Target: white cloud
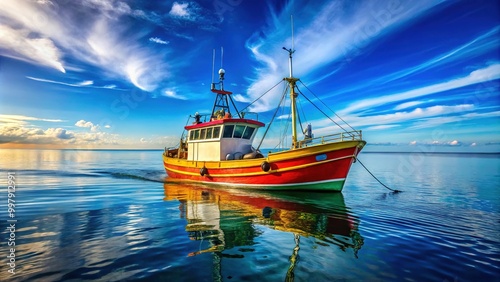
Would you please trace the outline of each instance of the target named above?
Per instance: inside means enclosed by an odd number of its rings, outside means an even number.
[[[456,140],[454,140],[448,143],[449,145],[454,146],[460,145],[460,142]]]
[[[90,127],[94,126],[92,122],[88,122],[84,120],[80,120],[74,124],[76,125],[74,126],[81,127],[86,127],[90,128]]]
[[[36,128],[21,126],[0,126],[0,144],[10,143],[11,144],[26,144],[49,145],[75,146],[88,145],[96,146],[109,145],[115,145],[123,141],[123,138],[121,141],[117,135],[104,132],[75,132],[60,128],[48,128],[45,130]]]
[[[68,139],[72,139],[75,137],[74,134],[75,133],[69,132],[65,129],[59,128],[48,128],[44,133],[45,135],[59,139],[64,139],[64,140]]]
[[[73,83],[68,83],[51,80],[40,78],[39,78],[28,76],[25,77],[28,78],[28,79],[41,82],[45,82],[50,83],[64,85],[74,87],[82,87],[89,86],[93,85],[93,81],[89,80]]]
[[[94,85],[94,81],[90,80],[86,80],[78,82],[71,83],[40,78],[28,76],[25,77],[28,78],[28,79],[41,82],[56,84],[68,86],[73,87],[82,87],[95,88],[99,89],[99,88],[103,89],[118,90],[122,91],[127,89],[121,89],[116,87],[118,86],[114,85],[103,85],[105,86]]]
[[[49,119],[33,117],[29,116],[19,115],[6,115],[0,114],[0,124],[4,125],[16,126],[25,125],[32,121],[54,122],[62,122],[65,120],[55,119]]]
[[[362,89],[368,85],[376,85],[388,83],[392,81],[406,77],[410,75],[443,65],[452,61],[468,59],[475,56],[479,56],[496,49],[500,43],[498,36],[499,27],[495,27],[487,32],[464,44],[454,49],[439,55],[422,63],[373,79],[365,83],[359,83],[350,89],[350,91],[355,91]]]
[[[405,122],[411,125],[405,124],[405,127],[414,129],[428,127],[433,127],[463,119],[462,115],[475,109],[474,105],[470,104],[452,105],[451,106],[439,105],[422,108],[417,108],[411,111],[403,111],[386,114],[361,116],[351,115],[343,119],[354,128],[365,127],[370,130],[382,130],[397,127],[401,127]],[[330,134],[339,130],[338,126],[332,124],[330,119],[325,118],[323,119],[311,121],[314,128],[314,132],[317,136]],[[336,121],[343,126],[345,126],[341,121]]]
[[[446,91],[463,87],[469,85],[475,84],[500,78],[500,64],[493,64],[484,68],[475,70],[466,76],[435,84],[407,91],[364,100],[358,101],[347,107],[340,112],[344,114],[349,114],[358,111],[371,108],[377,106],[398,101],[402,101],[432,94]]]
[[[30,36],[30,32],[25,29],[14,29],[4,25],[0,25],[0,50],[5,49],[2,55],[40,65],[53,68],[65,74],[66,71],[63,66],[62,57],[62,53],[51,39],[43,37],[36,37]]]
[[[124,40],[120,37],[121,31],[112,26],[112,23],[106,20],[102,20],[95,23],[90,34],[87,38],[87,43],[90,47],[94,63],[105,67],[109,70],[126,78],[137,87],[145,91],[152,91],[156,89],[160,83],[168,76],[167,65],[163,59],[161,54],[141,46],[132,39],[128,40]]]
[[[93,122],[82,120],[80,120],[75,123],[75,126],[79,127],[88,128],[93,132],[98,131],[100,129],[100,125],[96,124],[91,123]]]
[[[397,127],[401,126],[397,124],[389,124],[385,125],[379,125],[373,126],[366,128],[369,130],[383,130],[396,127]]]
[[[87,80],[85,81],[84,81],[77,83],[77,85],[82,86],[87,86],[92,85],[95,83],[91,80]]]
[[[149,41],[152,42],[159,44],[161,44],[165,45],[169,44],[169,41],[166,41],[161,39],[157,37],[153,37],[149,38]]]
[[[48,0],[38,0],[36,1],[38,4],[47,5],[54,5],[54,3],[52,1]]]
[[[89,128],[92,130],[83,132],[74,131],[59,127],[50,127],[46,129],[42,129],[29,124],[25,121],[35,121],[60,122],[63,120],[45,119],[16,115],[0,115],[0,144],[21,145],[31,144],[32,145],[42,146],[81,147],[85,147],[116,148],[117,146],[121,148],[139,148],[137,146],[146,145],[140,148],[161,148],[167,145],[174,145],[178,140],[178,136],[164,137],[153,136],[150,138],[143,138],[139,140],[136,138],[120,137],[119,135],[92,129],[98,129],[100,126],[89,121],[80,120],[75,123],[76,127]],[[111,128],[107,124],[104,128]]]
[[[413,107],[420,104],[425,103],[424,101],[411,101],[409,102],[403,103],[398,105],[393,109],[396,110],[400,110],[408,108]]]
[[[189,4],[187,3],[182,3],[174,2],[170,11],[169,14],[176,17],[189,17],[190,13],[189,14],[188,8]]]
[[[171,89],[167,89],[162,92],[162,94],[163,96],[176,99],[183,100],[187,100],[187,97],[184,96],[176,93],[176,91]]]
[[[24,144],[28,143],[45,144],[50,144],[56,142],[68,142],[75,137],[74,133],[70,132],[65,129],[59,128],[49,128],[46,130],[39,129],[19,126],[2,126],[0,129],[0,144],[5,143],[20,143]]]
[[[297,51],[294,60],[295,71],[294,75],[300,77],[313,72],[335,61],[342,61],[351,59],[358,55],[359,50],[371,42],[401,26],[438,4],[441,1],[400,1],[382,2],[365,1],[353,3],[342,1],[330,1],[320,7],[316,5],[310,9],[304,9],[303,13],[315,14],[313,22],[302,22],[300,17],[296,19],[301,28],[296,30],[294,47]],[[287,54],[281,49],[282,45],[288,48],[292,46],[289,15],[293,13],[293,2],[289,2],[279,15],[272,11],[269,20],[270,25],[268,29],[255,34],[247,41],[246,46],[261,65],[255,69],[256,77],[247,92],[252,99],[258,97],[288,73]],[[263,111],[273,108],[280,96],[275,93],[265,97],[266,101],[256,105],[252,110]],[[276,42],[285,42],[277,46]]]
[[[419,121],[438,116],[437,120],[445,118],[441,116],[445,115],[462,114],[465,112],[474,110],[474,105],[470,104],[461,104],[463,105],[446,106],[442,105],[438,105],[425,108],[417,108],[408,112],[405,111],[379,115],[361,116],[363,117],[353,116],[347,120],[351,125],[356,127],[361,126],[374,126],[391,125],[409,121]],[[443,122],[447,122],[444,119]]]
[[[151,46],[140,46],[144,32],[130,32],[133,27],[120,20],[122,15],[139,15],[139,11],[132,10],[125,2],[105,0],[85,0],[79,4],[84,5],[78,9],[70,9],[58,4],[52,5],[40,4],[34,1],[1,0],[0,5],[0,17],[10,26],[0,25],[0,51],[2,55],[53,68],[63,72],[67,71],[62,60],[67,57],[76,58],[78,64],[88,64],[98,67],[104,75],[114,78],[118,77],[126,79],[142,90],[153,91],[169,75],[168,68],[165,58],[166,50],[157,53]]]
[[[251,101],[251,100],[244,96],[240,94],[234,94],[233,97],[234,100],[239,102],[246,103],[250,103]]]

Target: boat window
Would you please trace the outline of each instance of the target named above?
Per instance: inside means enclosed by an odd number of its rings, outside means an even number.
[[[190,140],[194,140],[194,130],[191,130],[190,133],[190,137],[189,138]]]
[[[233,138],[241,138],[243,135],[244,130],[245,132],[245,126],[241,125],[236,125],[234,132]]]
[[[219,138],[220,134],[220,126],[216,126],[218,127],[214,127],[213,132],[213,138]]]
[[[200,136],[200,131],[199,130],[195,130],[194,139],[192,140],[198,140]]]
[[[200,138],[201,140],[206,139],[206,129],[204,128],[205,129],[201,129],[200,136]]]
[[[246,139],[250,139],[255,129],[254,127],[247,127],[243,135],[243,138]]]
[[[223,138],[231,138],[233,133],[234,125],[227,125],[224,127]]]
[[[213,128],[211,127],[209,128],[207,128],[206,135],[206,139],[212,139],[212,132]]]

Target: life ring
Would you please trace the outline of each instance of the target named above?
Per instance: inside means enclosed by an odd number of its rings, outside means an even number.
[[[206,167],[204,167],[200,169],[200,175],[202,176],[206,176],[204,175],[208,174],[208,171]]]
[[[262,170],[266,172],[268,172],[270,170],[271,166],[267,161],[263,161],[265,162],[262,162],[261,167]]]

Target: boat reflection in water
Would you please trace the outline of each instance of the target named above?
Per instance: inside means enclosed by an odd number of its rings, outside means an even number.
[[[214,267],[220,267],[222,258],[243,258],[242,254],[229,254],[228,250],[238,247],[240,252],[255,252],[256,238],[261,235],[263,227],[293,234],[294,236],[285,247],[289,266],[286,276],[288,280],[293,279],[295,266],[300,248],[300,237],[314,237],[318,245],[333,247],[346,252],[349,248],[357,259],[357,252],[363,244],[363,239],[358,232],[359,219],[346,208],[342,193],[306,193],[296,192],[292,193],[264,191],[252,191],[237,189],[214,189],[209,186],[203,186],[184,183],[164,183],[165,200],[179,200],[180,217],[186,219],[187,223],[185,228],[191,240],[209,241],[208,248],[194,250],[186,255],[193,256],[210,252],[214,254],[214,260],[219,260],[219,263],[214,263]]]

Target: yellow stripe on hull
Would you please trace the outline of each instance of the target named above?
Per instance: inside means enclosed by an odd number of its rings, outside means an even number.
[[[247,173],[242,173],[220,174],[214,174],[210,173],[209,175],[212,177],[244,177],[253,176],[264,175],[272,173],[278,173],[300,169],[313,166],[324,164],[329,162],[338,161],[343,159],[356,157],[354,155],[350,155],[344,157],[315,162],[316,163],[311,163],[284,168],[280,169],[270,170],[268,172],[262,171]],[[167,170],[181,174],[186,175],[195,176],[199,176],[199,173],[188,172],[174,169],[172,168],[166,168]],[[260,167],[260,162],[256,165]],[[207,165],[207,169],[209,168]]]
[[[269,153],[267,158],[217,161],[189,161],[185,159],[170,158],[163,155],[163,161],[167,164],[189,168],[200,168],[205,167],[208,169],[220,169],[243,168],[260,166],[263,160],[271,163],[275,162],[295,159],[297,158],[320,154],[349,148],[358,147],[359,151],[367,143],[364,141],[346,141],[342,142],[316,145],[308,147],[285,151],[272,153]],[[188,174],[187,172],[175,171],[181,173]]]

